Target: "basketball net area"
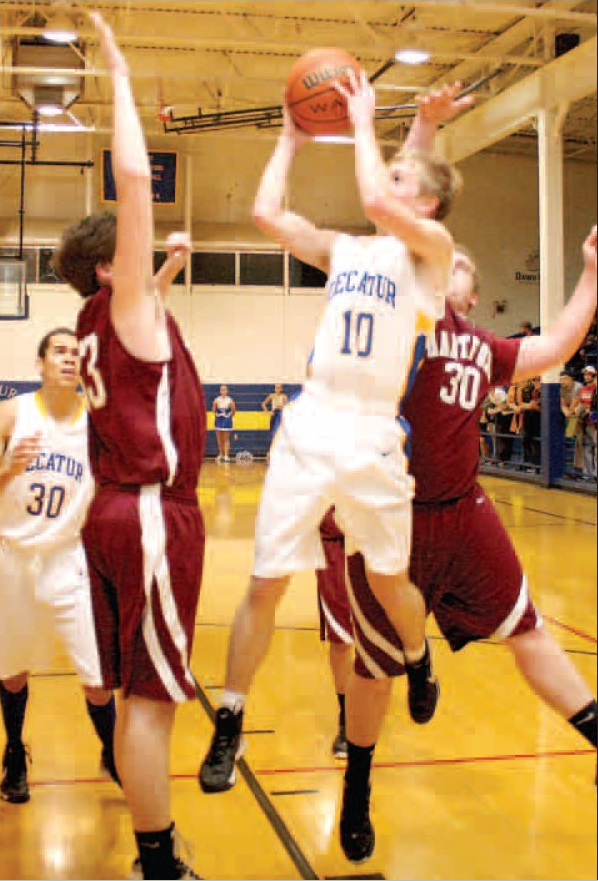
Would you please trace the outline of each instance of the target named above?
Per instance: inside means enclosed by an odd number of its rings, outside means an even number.
[[[26,317],[27,292],[26,273],[26,265],[24,261],[14,260],[0,260],[0,320],[11,320],[22,319]]]

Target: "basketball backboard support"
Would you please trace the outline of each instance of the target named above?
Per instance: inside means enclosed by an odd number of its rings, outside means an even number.
[[[0,260],[0,321],[9,321],[26,320],[29,316],[29,299],[27,291],[26,272],[26,262],[17,260]]]

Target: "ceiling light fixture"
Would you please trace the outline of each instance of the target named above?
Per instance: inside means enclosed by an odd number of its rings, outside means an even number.
[[[42,34],[45,39],[51,42],[62,44],[67,44],[77,41],[77,32],[74,26],[73,22],[67,14],[59,12],[53,17],[48,20]]]
[[[431,59],[432,55],[430,51],[421,48],[411,47],[406,47],[396,52],[395,57],[397,62],[410,65],[420,65],[426,63]]]

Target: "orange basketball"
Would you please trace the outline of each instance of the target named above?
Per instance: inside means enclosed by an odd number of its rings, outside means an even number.
[[[328,47],[311,50],[299,59],[293,67],[289,75],[286,94],[286,100],[295,124],[310,135],[328,135],[343,134],[349,131],[351,126],[345,99],[334,88],[334,81],[340,81],[344,86],[349,84],[347,73],[351,68],[358,77],[362,71],[359,63],[347,52],[338,48]]]

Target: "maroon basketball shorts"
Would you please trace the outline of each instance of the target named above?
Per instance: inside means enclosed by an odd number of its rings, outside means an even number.
[[[530,598],[527,581],[512,542],[493,505],[480,486],[476,485],[470,493],[454,503],[432,508],[415,505],[414,518],[414,539],[411,563],[411,579],[423,592],[429,613],[434,614],[440,629],[455,652],[473,641],[492,638],[501,640],[536,629],[542,623]]]
[[[317,572],[321,638],[335,645],[355,645],[355,672],[363,678],[388,678],[404,674],[404,657],[394,629],[388,620],[384,611],[372,593],[366,577],[364,558],[359,554],[348,558],[350,581],[346,578],[347,561],[343,538],[329,539],[323,538],[323,545],[327,563],[327,569]]]
[[[189,665],[192,651],[204,556],[205,536],[203,520],[195,499],[172,498],[161,486],[147,486],[135,492],[102,487],[92,504],[83,535],[90,571],[94,615],[104,684],[106,688],[122,688],[126,698],[131,695],[167,702],[182,702],[195,697],[195,686]]]
[[[320,617],[320,633],[322,641],[338,645],[353,645],[353,631],[350,602],[346,582],[346,562],[344,537],[340,537],[331,539],[323,538],[322,543],[326,560],[326,569],[317,571],[318,598]]]
[[[454,652],[464,648],[468,643],[491,638],[504,639],[534,630],[541,625],[541,619],[530,598],[526,578],[512,543],[491,502],[480,487],[476,486],[468,495],[454,503],[436,507],[415,507],[411,578],[423,592],[429,613],[434,614],[440,629]],[[363,558],[360,554],[349,557],[347,564],[349,579],[348,588],[356,653],[356,673],[365,678],[397,677],[405,673],[401,643],[381,606],[372,593],[367,580]],[[328,591],[342,591],[342,583],[332,572],[340,573],[340,561],[329,559],[329,568],[324,578]],[[348,627],[346,613],[338,618],[344,629]],[[337,602],[336,608],[345,608]]]

